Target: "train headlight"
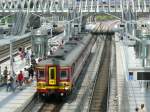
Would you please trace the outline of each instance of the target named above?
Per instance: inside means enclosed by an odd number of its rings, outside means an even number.
[[[62,96],[65,94],[63,93],[59,94]]]
[[[64,89],[67,90],[70,88],[67,86],[65,86]]]

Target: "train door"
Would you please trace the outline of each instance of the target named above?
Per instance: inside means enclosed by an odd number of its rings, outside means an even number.
[[[56,67],[50,67],[48,68],[49,80],[49,84],[52,85],[56,85]]]

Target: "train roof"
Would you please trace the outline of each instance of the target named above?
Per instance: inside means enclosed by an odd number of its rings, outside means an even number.
[[[43,66],[47,64],[66,66],[72,65],[76,60],[83,51],[89,42],[92,36],[90,35],[92,34],[81,34],[80,37],[72,39],[65,43],[65,45],[64,45],[57,50],[54,54],[48,57],[48,59],[44,60],[43,59],[40,63],[39,62],[37,66]]]

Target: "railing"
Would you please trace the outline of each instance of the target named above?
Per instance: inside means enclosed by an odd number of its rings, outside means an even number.
[[[91,12],[91,11],[100,12],[102,11],[107,12],[118,12],[116,11],[122,12],[123,9],[128,10],[130,6],[132,8],[133,12],[149,12],[149,7],[150,9],[149,3],[145,4],[139,4],[137,5],[134,3],[135,1],[131,3],[129,3],[129,1],[125,3],[118,1],[120,2],[109,2],[111,3],[97,1],[93,0],[87,1],[89,0],[84,1],[80,0],[80,2],[75,2],[74,4],[73,0],[72,1],[60,0],[54,2],[53,0],[52,2],[50,1],[40,0],[34,1],[36,0],[31,0],[27,1],[25,0],[21,2],[20,0],[15,1],[17,2],[11,1],[10,0],[8,4],[8,0],[5,0],[5,4],[3,1],[0,1],[0,12],[6,12],[4,11],[11,12],[18,12],[18,10],[25,11],[30,10],[30,12],[58,12],[56,11],[64,12],[65,9],[68,13],[68,9],[72,8],[74,9],[78,9],[79,13],[82,9],[82,11]],[[125,4],[127,5],[124,5]],[[130,4],[132,5],[129,5]]]

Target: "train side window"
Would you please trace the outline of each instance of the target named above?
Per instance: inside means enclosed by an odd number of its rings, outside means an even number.
[[[63,70],[62,70],[60,74],[60,78],[62,79],[66,79],[67,77],[67,72]]]
[[[74,73],[75,67],[75,63],[73,63],[72,68],[72,73]]]
[[[39,70],[38,73],[38,78],[44,78],[44,71],[43,70]]]

